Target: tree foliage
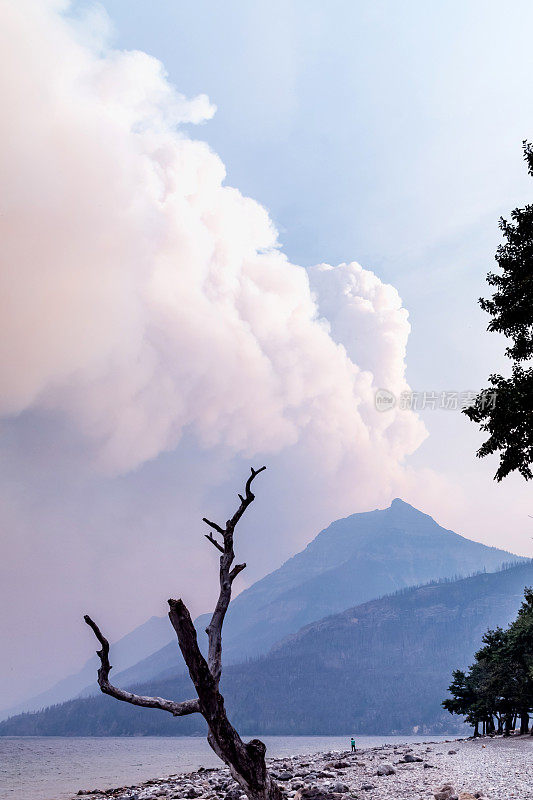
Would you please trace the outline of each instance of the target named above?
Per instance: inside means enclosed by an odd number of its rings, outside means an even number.
[[[487,282],[495,291],[490,299],[480,298],[480,305],[492,318],[487,329],[502,334],[511,341],[505,352],[512,363],[512,377],[505,378],[497,373],[489,377],[489,388],[482,390],[464,412],[471,420],[480,424],[480,429],[490,435],[477,452],[478,457],[499,453],[500,461],[495,477],[498,481],[517,470],[526,480],[532,479],[533,445],[533,369],[530,365],[533,354],[533,204],[511,211],[511,220],[500,219],[500,225],[505,241],[498,248],[496,254],[498,272],[489,272]],[[524,141],[523,148],[529,174],[533,177],[533,144]]]
[[[468,673],[457,670],[453,672],[453,680],[448,689],[452,697],[443,701],[443,705],[450,713],[464,716],[473,727],[476,736],[481,723],[484,732],[490,733],[495,731],[509,733],[519,718],[521,733],[528,733],[529,716],[533,711],[533,588],[525,589],[524,600],[516,618],[506,629],[498,628],[487,631],[483,638],[483,646],[475,655],[475,661]]]

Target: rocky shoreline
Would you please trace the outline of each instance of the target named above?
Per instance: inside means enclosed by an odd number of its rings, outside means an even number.
[[[533,800],[533,737],[520,737],[428,742],[412,746],[386,745],[355,751],[336,751],[269,759],[269,767],[290,800]],[[81,789],[75,799],[101,800],[247,800],[226,767],[208,769],[200,767],[197,771],[149,781],[139,785],[108,790]]]

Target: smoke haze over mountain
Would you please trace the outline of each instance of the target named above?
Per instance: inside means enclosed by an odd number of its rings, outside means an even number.
[[[383,415],[374,408],[375,391],[382,385],[399,393],[405,389],[405,355],[410,322],[396,290],[357,264],[321,265],[308,271],[286,259],[267,210],[226,183],[221,159],[186,126],[207,121],[216,110],[204,94],[187,100],[168,82],[163,66],[147,53],[115,51],[105,44],[105,19],[99,14],[75,25],[59,13],[68,9],[66,3],[24,1],[0,4],[3,35],[1,83],[8,114],[0,139],[2,183],[2,342],[0,407],[4,418],[4,526],[11,563],[19,568],[3,575],[3,592],[18,599],[9,626],[20,626],[29,609],[25,593],[38,574],[46,589],[42,605],[60,627],[66,613],[56,588],[90,601],[99,582],[118,591],[147,562],[153,566],[159,559],[153,548],[167,547],[171,526],[184,524],[186,534],[175,532],[174,553],[188,541],[190,513],[198,513],[194,497],[222,482],[222,469],[234,469],[250,460],[267,460],[275,472],[274,485],[290,485],[290,500],[269,543],[273,567],[280,557],[272,554],[296,516],[302,520],[293,535],[303,537],[310,518],[326,522],[333,509],[352,510],[358,503],[378,504],[413,481],[402,462],[425,438],[424,426],[413,412],[395,410]],[[176,519],[159,520],[171,510],[165,505],[154,513],[154,473],[161,470],[155,491],[181,505]],[[193,586],[186,568],[173,576],[178,585]],[[152,462],[170,452],[163,468]],[[195,544],[185,554],[195,563]]]
[[[89,611],[112,641],[165,610],[165,598],[182,594],[195,616],[212,605],[218,554],[202,539],[202,516],[225,520],[252,464],[269,466],[257,483],[257,500],[239,531],[238,557],[249,565],[234,587],[240,591],[296,553],[335,518],[388,505],[397,495],[472,539],[530,555],[528,498],[515,479],[494,487],[491,464],[475,461],[476,431],[458,412],[376,411],[375,391],[418,389],[475,389],[496,362],[476,301],[495,244],[497,216],[529,196],[520,161],[520,142],[533,124],[532,107],[510,75],[528,74],[527,4],[518,2],[501,22],[495,5],[448,11],[345,3],[342,12],[317,3],[155,3],[123,0],[0,0],[0,79],[4,111],[0,135],[0,326],[0,522],[4,536],[0,573],[1,631],[10,653],[0,666],[0,706],[11,705],[79,668],[94,650],[93,637],[80,618]],[[500,46],[521,34],[526,44],[504,59]],[[504,95],[514,117],[492,112]]]

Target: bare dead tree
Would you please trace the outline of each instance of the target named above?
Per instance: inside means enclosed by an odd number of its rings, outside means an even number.
[[[233,776],[251,800],[281,800],[282,792],[267,770],[265,758],[266,746],[257,738],[245,744],[228,719],[219,686],[222,668],[222,626],[230,602],[233,581],[247,564],[232,565],[235,559],[234,546],[235,527],[255,497],[251,490],[252,482],[265,467],[256,470],[252,469],[246,484],[244,495],[239,494],[240,506],[224,527],[206,518],[202,519],[221,539],[216,538],[211,531],[205,537],[220,551],[219,598],[206,631],[208,638],[208,657],[206,661],[199,648],[196,631],[189,612],[182,600],[169,599],[169,617],[177,635],[179,646],[198,696],[194,699],[177,702],[158,697],[148,697],[131,693],[113,686],[108,679],[111,666],[109,659],[109,644],[94,621],[87,614],[84,621],[90,626],[101,646],[97,653],[101,663],[98,673],[98,683],[102,692],[122,701],[143,707],[160,709],[179,717],[200,712],[208,726],[208,741],[213,750],[228,766]]]

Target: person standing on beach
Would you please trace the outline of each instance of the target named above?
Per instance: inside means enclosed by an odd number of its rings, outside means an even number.
[[[354,752],[355,752],[356,749],[355,744],[355,740],[352,736],[351,741],[351,751]]]

